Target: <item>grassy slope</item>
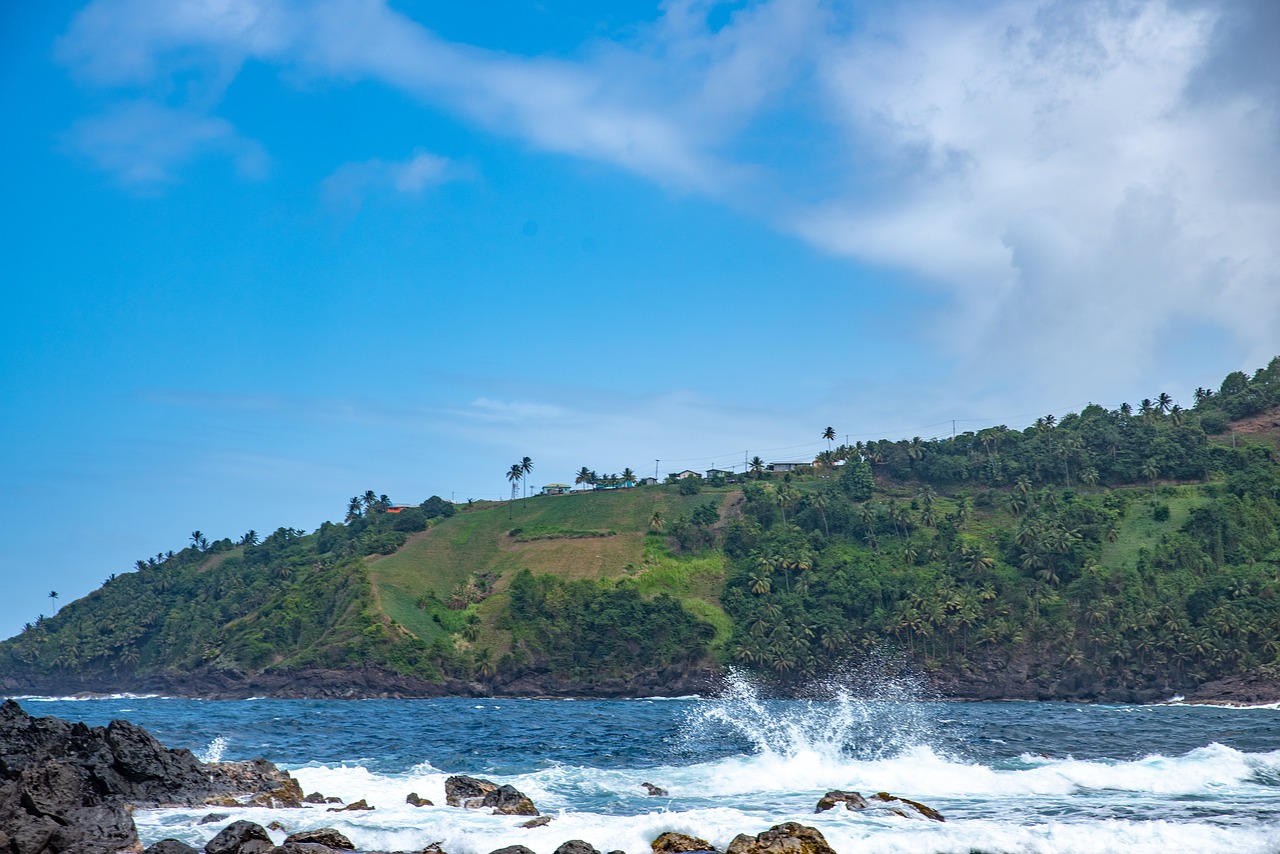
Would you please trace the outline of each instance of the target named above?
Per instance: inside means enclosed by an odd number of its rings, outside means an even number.
[[[1100,563],[1105,566],[1136,566],[1140,548],[1153,549],[1164,535],[1172,533],[1180,529],[1195,508],[1207,502],[1196,485],[1159,488],[1154,499],[1156,504],[1168,504],[1170,511],[1169,519],[1160,522],[1153,518],[1150,505],[1152,499],[1150,489],[1131,489],[1134,499],[1120,524],[1116,541],[1104,543]]]
[[[511,575],[523,568],[568,579],[633,578],[646,597],[665,592],[680,598],[691,612],[714,625],[721,640],[728,635],[729,621],[719,605],[718,593],[723,575],[723,558],[719,553],[701,558],[676,558],[663,547],[645,543],[650,520],[656,509],[668,522],[708,501],[723,503],[731,490],[709,490],[697,496],[680,496],[672,486],[658,486],[628,490],[590,492],[558,496],[537,496],[502,505],[464,511],[413,537],[395,554],[370,561],[369,572],[377,602],[388,616],[427,642],[456,629],[458,617],[437,606],[421,609],[415,604],[421,596],[433,594],[444,602],[471,576],[496,574],[495,594],[476,608],[490,632]],[[514,528],[540,532],[569,531],[614,532],[604,537],[548,539],[520,542],[508,534]]]

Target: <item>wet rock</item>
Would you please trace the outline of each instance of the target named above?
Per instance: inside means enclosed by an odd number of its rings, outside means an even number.
[[[564,843],[557,848],[553,854],[601,854],[598,850],[588,843],[582,840],[571,840]]]
[[[314,792],[307,795],[303,798],[303,803],[314,804],[323,804],[327,802],[325,796],[318,792]]]
[[[239,820],[227,826],[205,845],[205,854],[264,854],[275,847],[265,829],[256,823],[245,820]]]
[[[494,814],[538,816],[539,812],[529,797],[510,785],[502,785],[485,795],[481,802],[481,807],[492,807]]]
[[[355,846],[347,837],[335,829],[331,828],[318,828],[318,829],[302,831],[289,835],[285,840],[285,844],[296,843],[311,843],[325,846],[332,849],[354,850]]]
[[[642,787],[646,789],[647,795],[652,796],[665,797],[669,794],[667,790],[648,782],[642,782]]]
[[[521,845],[513,845],[494,850],[489,854],[537,854],[533,850]]]
[[[167,838],[157,842],[145,849],[144,854],[200,854],[196,849],[187,844],[175,839]]]
[[[848,810],[854,811],[866,809],[868,805],[866,800],[859,792],[853,791],[834,790],[826,793],[817,803],[815,813],[823,812],[843,803]]]
[[[326,811],[332,812],[355,811],[367,811],[374,810],[375,807],[368,805],[366,799],[360,799],[350,804],[342,807],[331,808]]]
[[[725,854],[837,854],[817,829],[794,822],[788,822],[775,826],[753,837],[741,833],[732,840]]]
[[[519,827],[529,829],[545,826],[552,821],[552,817],[547,815],[543,815],[520,824]]]
[[[274,830],[288,833],[287,832],[287,827],[279,821],[272,821],[266,826],[268,831]]]
[[[445,784],[446,802],[449,807],[478,808],[486,795],[496,790],[497,785],[488,780],[462,775],[456,775],[446,779]]]
[[[197,823],[199,825],[203,825],[222,822],[231,817],[226,813],[209,813],[202,817]]]
[[[250,793],[249,804],[269,808],[295,808],[301,806],[305,798],[299,784],[291,775],[276,768],[274,764],[264,759],[258,759],[238,762],[214,763],[205,766],[210,779],[218,788],[237,793]]]
[[[945,823],[945,818],[936,810],[916,801],[891,795],[886,792],[879,792],[869,799],[871,806],[881,805],[891,813],[906,818],[921,818]]]
[[[334,796],[324,797],[323,801],[324,803],[335,804],[343,804],[344,802],[342,798]]]
[[[321,844],[313,843],[293,843],[287,842],[280,846],[275,848],[268,854],[333,854],[333,849]]]
[[[430,806],[434,806],[433,802],[428,799],[420,797],[416,792],[410,792],[406,798],[406,803],[417,807]]]
[[[684,854],[688,852],[711,852],[716,850],[712,844],[700,838],[676,832],[665,832],[651,842],[651,847],[655,854]]]
[[[443,849],[440,842],[434,842],[429,844],[422,850],[421,854],[448,854]]]

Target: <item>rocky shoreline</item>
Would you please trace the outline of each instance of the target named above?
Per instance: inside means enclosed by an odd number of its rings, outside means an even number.
[[[548,674],[526,674],[511,680],[485,683],[452,679],[437,683],[376,668],[336,670],[320,669],[252,674],[227,670],[169,671],[121,678],[110,674],[0,676],[0,696],[87,696],[125,693],[150,694],[197,699],[234,700],[258,697],[281,699],[414,699],[454,697],[625,699],[715,694],[724,675],[710,668],[671,668],[639,674],[631,678],[592,681],[556,679]],[[940,673],[927,680],[931,699],[965,701],[1017,700],[1120,704],[1154,704],[1181,697],[1183,702],[1232,705],[1258,705],[1280,702],[1280,669],[1254,671],[1188,687],[1164,683],[1118,685],[1101,683],[1081,671],[1046,675],[1031,660],[991,663],[968,674]],[[785,685],[777,687],[779,695],[789,693]]]

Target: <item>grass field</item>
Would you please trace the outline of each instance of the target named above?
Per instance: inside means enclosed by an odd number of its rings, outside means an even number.
[[[1140,548],[1152,549],[1164,534],[1176,531],[1186,522],[1192,510],[1207,502],[1196,485],[1160,487],[1153,500],[1150,489],[1130,489],[1133,499],[1121,523],[1116,541],[1104,543],[1100,563],[1106,567],[1135,566]],[[1153,515],[1152,501],[1157,505],[1167,504],[1170,511],[1168,519],[1158,522]]]
[[[429,641],[447,631],[433,616],[444,617],[439,606],[418,608],[418,599],[432,594],[444,603],[472,577],[496,576],[495,597],[499,599],[511,576],[522,568],[567,579],[634,578],[644,596],[666,592],[685,601],[688,608],[727,635],[728,619],[718,605],[719,580],[723,577],[722,557],[690,560],[646,552],[646,535],[655,510],[668,523],[709,501],[722,507],[727,496],[736,496],[735,490],[709,490],[694,496],[680,496],[671,485],[626,490],[585,492],[558,496],[537,496],[476,510],[463,511],[420,534],[416,534],[396,553],[370,561],[369,572],[377,600],[386,614],[419,637]],[[520,540],[510,534],[515,529],[532,532],[560,531],[604,534],[597,536]],[[480,610],[482,615],[493,611],[488,601]]]

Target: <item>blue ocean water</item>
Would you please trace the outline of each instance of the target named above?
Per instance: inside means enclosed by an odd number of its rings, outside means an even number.
[[[99,724],[121,717],[144,726],[169,746],[188,747],[207,760],[265,757],[290,770],[308,791],[368,801],[376,811],[328,814],[322,806],[295,810],[237,809],[236,816],[297,830],[332,825],[363,849],[416,851],[435,841],[451,854],[483,854],[514,843],[548,854],[567,839],[581,838],[601,849],[644,854],[656,835],[668,829],[700,836],[722,848],[740,831],[754,834],[782,821],[797,820],[817,827],[840,854],[868,852],[1280,852],[1280,709],[1191,706],[1091,706],[1047,703],[958,703],[918,701],[910,684],[830,685],[813,700],[765,700],[749,681],[737,677],[717,697],[602,701],[475,699],[330,701],[282,700],[207,701],[125,696],[93,699],[21,698],[28,711]],[[444,779],[457,772],[481,776],[521,788],[554,821],[537,830],[517,827],[527,819],[444,807]],[[891,793],[928,803],[948,817],[945,824],[836,810],[814,815],[814,805],[825,791],[836,789]],[[222,824],[199,825],[205,808],[138,811],[134,817],[145,844],[170,836],[201,846]],[[404,803],[411,790],[440,806],[416,808]],[[647,796],[643,781],[668,789],[667,797]]]

